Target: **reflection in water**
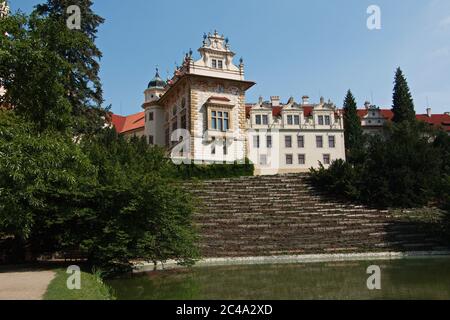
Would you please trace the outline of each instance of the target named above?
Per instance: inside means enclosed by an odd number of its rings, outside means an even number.
[[[450,258],[440,258],[412,259],[374,261],[350,262],[338,262],[307,264],[235,266],[194,268],[189,270],[175,270],[147,273],[109,281],[119,299],[159,299],[163,300],[180,299],[286,299],[294,300],[301,299],[450,299]],[[368,291],[366,284],[367,279],[366,268],[371,265],[378,265],[381,269],[381,280],[382,290]]]

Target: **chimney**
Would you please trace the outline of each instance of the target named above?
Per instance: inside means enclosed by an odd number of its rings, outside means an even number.
[[[272,96],[270,97],[271,101],[272,107],[278,107],[280,104],[280,97],[278,96]]]
[[[427,112],[427,116],[430,117],[432,116],[432,109],[431,108],[427,108],[426,110]]]
[[[309,104],[309,96],[305,95],[302,97],[302,104],[305,105]]]
[[[368,101],[366,101],[364,105],[366,109],[369,109],[371,105],[372,104]]]

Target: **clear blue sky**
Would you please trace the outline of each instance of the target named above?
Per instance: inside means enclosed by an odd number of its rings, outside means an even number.
[[[204,33],[215,29],[229,37],[232,50],[236,52],[236,58],[243,57],[246,65],[246,79],[258,82],[247,94],[247,102],[255,102],[260,94],[268,99],[270,95],[279,95],[284,102],[292,95],[299,101],[302,95],[308,94],[313,101],[318,101],[321,94],[341,106],[347,89],[351,88],[361,107],[366,99],[379,106],[390,107],[392,99],[392,86],[395,68],[401,66],[408,79],[418,113],[424,113],[428,98],[434,114],[450,110],[450,1],[446,0],[277,0],[235,0],[221,1],[195,0],[190,1],[176,0],[167,1],[143,0],[94,0],[94,10],[107,20],[100,30],[97,43],[104,56],[101,62],[101,77],[104,87],[105,104],[111,104],[114,112],[124,114],[139,112],[143,99],[143,91],[158,65],[163,76],[167,75],[166,70],[172,73],[176,62],[180,63],[185,52],[192,48],[196,54]],[[372,4],[380,5],[382,17],[382,30],[371,31],[366,28],[367,7]],[[29,12],[33,6],[45,0],[11,0],[12,9]]]

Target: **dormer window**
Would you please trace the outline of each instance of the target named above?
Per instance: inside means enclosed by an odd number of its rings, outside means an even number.
[[[288,115],[287,118],[287,123],[288,125],[292,125],[293,123],[293,116],[292,115]]]
[[[262,121],[263,125],[268,125],[268,115],[262,115]]]
[[[261,115],[255,115],[255,124],[257,125],[261,125],[262,121],[261,123]]]
[[[294,118],[294,123],[295,125],[299,125],[300,123],[300,116],[299,115],[295,115]]]
[[[329,116],[325,116],[325,125],[330,125],[331,123],[331,117]]]
[[[324,117],[322,116],[318,116],[318,124],[320,125],[324,125]]]
[[[223,69],[223,61],[221,60],[216,59],[212,59],[211,64],[212,68],[217,69]]]

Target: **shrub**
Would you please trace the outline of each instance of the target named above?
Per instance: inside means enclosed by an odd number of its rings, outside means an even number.
[[[358,175],[356,169],[350,164],[341,159],[332,162],[328,169],[325,169],[321,163],[319,169],[310,169],[312,183],[319,188],[328,192],[336,196],[354,200],[359,200],[360,195],[359,188]]]

